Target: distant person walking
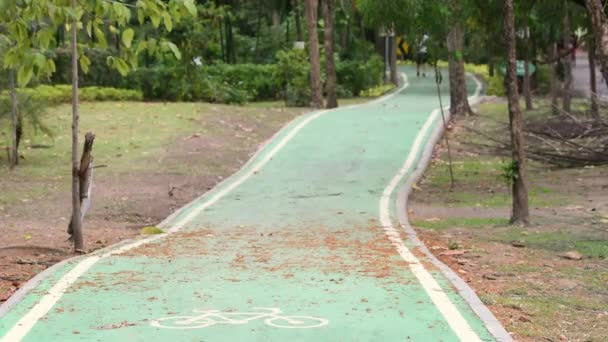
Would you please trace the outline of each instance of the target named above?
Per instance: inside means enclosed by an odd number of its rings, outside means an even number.
[[[417,77],[420,77],[420,70],[422,67],[422,76],[426,78],[426,65],[428,61],[428,51],[427,42],[429,38],[428,34],[424,34],[421,40],[418,45],[418,51],[416,55]]]

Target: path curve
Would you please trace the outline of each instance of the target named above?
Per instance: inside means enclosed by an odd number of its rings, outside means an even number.
[[[181,340],[203,339],[207,341],[240,340],[350,341],[397,340],[493,340],[502,338],[484,316],[480,318],[464,297],[452,288],[450,281],[416,243],[394,228],[403,208],[395,207],[395,190],[404,178],[411,179],[414,165],[420,165],[423,146],[430,146],[439,123],[432,79],[417,79],[410,88],[403,87],[392,94],[367,104],[313,113],[300,117],[278,133],[243,169],[208,193],[167,219],[163,225],[170,233],[131,242],[62,264],[40,277],[0,310],[0,341],[81,340]],[[185,329],[164,329],[149,322],[170,321]],[[283,329],[278,327],[299,325],[305,329]],[[305,320],[325,323],[305,325]]]

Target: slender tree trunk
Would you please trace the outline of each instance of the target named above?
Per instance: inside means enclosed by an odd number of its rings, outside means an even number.
[[[272,9],[272,13],[271,17],[272,25],[273,27],[277,27],[280,26],[281,21],[281,17],[278,9],[276,7]]]
[[[326,73],[327,77],[326,88],[327,97],[326,108],[334,108],[338,107],[336,91],[336,70],[334,58],[333,28],[333,20],[332,16],[333,8],[332,0],[321,0],[322,2],[324,21],[325,25],[324,36],[324,42],[326,62]]]
[[[348,17],[347,20],[345,28],[341,31],[341,36],[340,43],[342,52],[343,51],[348,51],[350,47],[348,46],[350,46],[349,42],[350,42],[351,29],[352,21],[350,17]]]
[[[302,27],[301,21],[300,0],[292,0],[293,7],[294,11],[295,22],[296,28],[296,40],[298,41],[302,41],[304,40]]]
[[[18,129],[19,125],[18,112],[18,100],[16,92],[15,73],[12,68],[9,72],[10,91],[11,105],[11,152],[9,153],[10,161],[9,160],[10,169],[13,169],[19,163],[18,142]]]
[[[466,87],[466,79],[464,67],[464,61],[462,57],[464,42],[464,33],[462,28],[462,24],[459,19],[455,18],[447,37],[447,44],[449,57],[448,60],[450,91],[450,111],[452,115],[463,115],[468,114],[469,108]],[[452,2],[453,6],[456,2]]]
[[[524,67],[524,72],[523,89],[525,100],[526,110],[532,110],[533,108],[532,98],[531,91],[531,83],[530,66],[530,62],[528,56],[529,55],[526,55]]]
[[[397,86],[399,85],[399,80],[397,64],[397,54],[396,33],[393,28],[392,36],[389,37],[390,55],[389,54],[390,67],[391,75],[390,73],[391,82]]]
[[[290,20],[286,20],[285,22],[286,26],[285,31],[285,42],[287,45],[290,41],[291,29],[290,24]]]
[[[564,73],[564,82],[562,92],[562,107],[563,111],[569,113],[571,112],[572,94],[572,86],[573,82],[572,71],[572,62],[573,62],[571,54],[567,54],[567,55],[563,57]],[[572,50],[573,45],[571,35],[572,33],[570,21],[570,14],[568,9],[566,5],[566,10],[567,12],[564,18],[564,34],[563,38],[564,42],[564,49],[568,51]]]
[[[309,49],[311,68],[311,96],[312,94],[311,105],[314,108],[323,108],[323,98],[321,88],[321,83],[320,60],[317,27],[318,0],[305,0],[305,7],[307,22],[309,37]]]
[[[257,60],[259,57],[259,44],[261,33],[262,13],[262,0],[258,0],[258,5],[257,3],[258,9],[258,15],[256,29],[255,54]]]
[[[559,106],[559,95],[561,86],[561,82],[558,75],[557,70],[557,62],[551,62],[551,77],[550,81],[551,91],[551,101],[552,115],[556,116],[560,115]],[[557,58],[557,47],[556,43],[552,43],[550,48],[549,55],[550,60]]]
[[[591,100],[590,109],[590,113],[594,120],[600,122],[598,97],[597,90],[596,67],[596,59],[595,44],[589,39],[588,50],[588,57],[590,73],[590,102]]]
[[[525,39],[524,44],[525,44],[524,51],[524,70],[523,89],[525,100],[526,110],[532,110],[533,108],[531,89],[531,85],[530,62],[530,50],[529,31],[529,27],[526,27]]]
[[[71,57],[72,68],[72,156],[72,223],[70,227],[72,233],[71,237],[74,243],[74,249],[81,252],[84,248],[82,229],[80,198],[80,187],[78,149],[79,123],[78,79],[78,65],[77,36],[78,28],[76,19],[72,21],[71,44],[72,59]],[[77,0],[71,0],[72,11],[76,11],[77,4]]]
[[[233,31],[231,19],[228,17],[226,17],[225,25],[226,31],[226,51],[227,59],[228,63],[233,64],[237,63],[236,62],[236,56],[235,51]]]
[[[512,181],[513,203],[511,223],[524,224],[529,224],[529,210],[527,184],[526,163],[524,147],[524,141],[521,124],[521,114],[519,106],[519,99],[517,79],[516,50],[515,28],[514,19],[513,0],[504,0],[504,31],[507,50],[507,76],[506,74],[509,114],[512,148],[512,164],[514,175]]]
[[[220,19],[219,24],[219,32],[220,38],[219,36],[220,48],[220,52],[221,58],[223,62],[227,62],[226,55],[224,40],[223,27],[223,20]]]
[[[601,0],[585,0],[587,9],[591,18],[596,46],[596,56],[599,63],[601,72],[604,80],[608,87],[608,20]]]
[[[448,133],[448,123],[445,115],[440,86],[442,82],[442,77],[441,72],[438,67],[435,60],[434,65],[436,88],[443,125],[444,131],[444,139],[446,143],[447,150],[448,156],[448,163],[450,179],[450,192],[452,192],[454,188],[455,184],[455,179],[453,170],[453,166],[451,150]]]
[[[356,17],[358,21],[359,31],[360,35],[360,39],[365,41],[367,37],[366,28],[364,20],[362,15],[360,14],[356,16]]]

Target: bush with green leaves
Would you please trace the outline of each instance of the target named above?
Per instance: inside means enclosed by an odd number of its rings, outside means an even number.
[[[536,73],[536,89],[538,93],[542,95],[549,94],[551,89],[551,65],[538,65]]]
[[[45,99],[35,96],[31,93],[21,91],[17,93],[17,116],[16,129],[17,147],[25,134],[29,134],[28,129],[33,130],[33,135],[39,131],[53,138],[53,132],[43,121],[43,117],[48,107],[48,104]],[[3,92],[0,96],[0,121],[5,120],[10,121],[12,110],[12,102],[8,92]]]
[[[506,93],[505,80],[503,76],[496,74],[495,75],[491,77],[488,76],[486,80],[488,84],[487,93],[488,95],[499,96],[506,96]]]
[[[383,73],[384,67],[380,56],[374,55],[365,62],[356,60],[340,61],[336,64],[336,72],[339,86],[349,90],[354,96],[358,96],[362,91],[383,84]]]
[[[216,103],[242,104],[254,99],[258,91],[253,83],[237,82],[235,78],[226,80],[221,70],[212,70],[213,67],[186,67],[180,66],[162,67],[142,68],[129,75],[128,82],[129,88],[141,89],[145,100],[192,101],[202,101]],[[230,72],[236,73],[232,68]]]
[[[274,70],[273,78],[281,91],[281,95],[285,100],[286,104],[290,106],[307,106],[311,100],[311,93],[309,76],[311,68],[306,51],[296,49],[284,51],[279,51],[276,56],[278,61]]]
[[[360,94],[360,96],[365,97],[378,97],[394,89],[395,85],[391,83],[390,84],[386,84],[373,87],[363,91]]]
[[[84,87],[79,89],[79,97],[81,101],[139,101],[143,100],[143,96],[141,92],[136,90],[122,89],[103,87]],[[70,85],[41,85],[36,87],[19,89],[19,93],[32,98],[35,101],[39,101],[48,105],[53,105],[71,102],[72,96],[72,89]],[[5,91],[0,94],[0,100],[9,99],[9,92]]]
[[[230,88],[245,91],[251,99],[258,101],[276,99],[278,96],[278,89],[273,77],[276,66],[272,64],[217,64],[215,65],[203,67],[202,72],[210,77],[214,78],[219,82],[226,83]]]
[[[113,87],[123,87],[125,83],[124,79],[118,71],[108,65],[107,60],[108,57],[117,54],[112,48],[105,50],[85,47],[84,50],[91,63],[88,68],[88,72],[84,74],[83,69],[79,68],[79,85],[82,87],[90,86]],[[50,84],[71,84],[71,52],[67,49],[57,49],[53,53],[53,60],[56,67],[56,71],[50,78]],[[41,83],[48,83],[43,81]]]

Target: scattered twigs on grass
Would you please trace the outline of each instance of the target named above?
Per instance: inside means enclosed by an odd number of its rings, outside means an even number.
[[[524,133],[527,141],[526,150],[528,158],[559,167],[565,168],[598,165],[608,165],[608,127],[591,118],[577,117],[572,113],[565,113],[562,115],[528,121],[524,126]],[[500,155],[507,155],[510,150],[510,145],[508,141],[502,140],[500,132],[508,129],[508,124],[493,119],[493,130],[485,131],[466,126],[464,128],[490,143],[468,142],[469,145],[491,150]]]

